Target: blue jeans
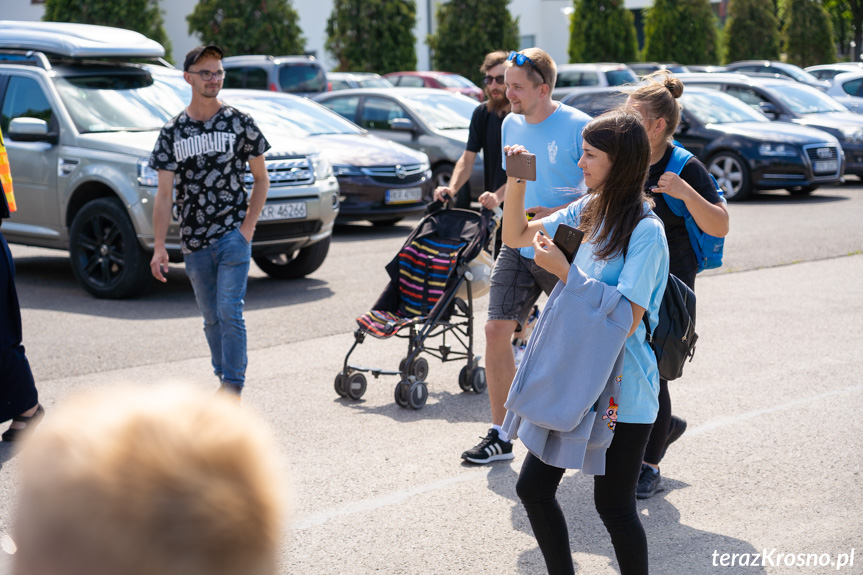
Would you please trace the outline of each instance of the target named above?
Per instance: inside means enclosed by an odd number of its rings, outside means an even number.
[[[203,249],[184,255],[186,273],[192,284],[199,309],[204,317],[204,331],[210,350],[214,372],[224,384],[241,390],[244,385],[247,362],[247,341],[243,312],[244,300],[251,257],[251,245],[236,228]]]

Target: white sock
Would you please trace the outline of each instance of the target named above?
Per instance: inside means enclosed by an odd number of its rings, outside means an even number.
[[[501,426],[499,425],[493,424],[492,428],[498,431],[498,435],[500,440],[505,442],[509,442],[509,438],[507,432],[503,431]]]

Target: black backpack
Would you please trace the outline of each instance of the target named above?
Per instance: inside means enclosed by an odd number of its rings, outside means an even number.
[[[647,333],[647,340],[656,356],[660,377],[669,381],[680,377],[687,359],[691,360],[694,355],[695,347],[698,336],[695,332],[696,297],[693,291],[681,280],[673,274],[669,274],[667,284],[661,302],[656,329],[652,333],[645,310],[643,320]]]

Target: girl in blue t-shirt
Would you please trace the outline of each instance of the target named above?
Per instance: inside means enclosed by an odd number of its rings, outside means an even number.
[[[534,246],[536,263],[566,282],[570,264],[551,240],[559,224],[566,223],[585,232],[584,241],[572,265],[577,265],[587,276],[616,287],[631,305],[633,320],[625,346],[624,369],[613,440],[606,454],[606,473],[595,477],[595,506],[611,537],[622,575],[648,573],[648,557],[646,537],[636,509],[635,491],[645,448],[658,408],[658,373],[655,357],[646,340],[642,317],[645,313],[654,326],[668,274],[668,250],[662,223],[650,214],[653,203],[643,193],[649,165],[650,144],[639,114],[614,110],[591,121],[583,131],[584,152],[579,161],[588,190],[586,197],[542,219],[528,222],[524,210],[524,182],[509,177],[504,213],[503,240],[510,247]],[[530,451],[525,459],[516,486],[550,573],[574,573],[566,521],[554,494],[566,470],[548,465]],[[507,155],[527,152],[522,145],[505,148]]]

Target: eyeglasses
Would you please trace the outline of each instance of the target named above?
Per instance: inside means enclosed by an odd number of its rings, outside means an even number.
[[[525,55],[515,51],[512,51],[508,57],[508,61],[514,61],[518,66],[522,66],[525,62],[529,63],[532,68],[539,74],[544,84],[547,83],[543,73],[531,59]]]
[[[494,81],[501,85],[505,84],[505,79],[504,75],[500,75],[496,76],[486,75],[483,79],[483,83],[486,85],[491,85]]]
[[[201,71],[187,71],[188,73],[193,74],[198,74],[204,82],[208,82],[214,79],[217,80],[223,80],[226,74],[225,70],[221,70],[214,72],[207,70],[203,70]]]

